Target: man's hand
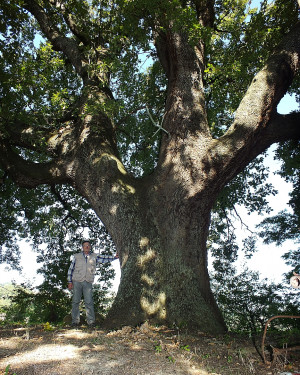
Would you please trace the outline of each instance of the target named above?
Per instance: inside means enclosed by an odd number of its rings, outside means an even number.
[[[73,284],[74,283],[70,282],[68,284],[68,289],[71,290],[73,289]]]

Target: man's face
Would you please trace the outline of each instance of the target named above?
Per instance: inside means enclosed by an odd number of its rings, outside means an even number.
[[[89,242],[85,242],[82,244],[82,247],[84,254],[87,254],[85,255],[89,254],[91,248],[91,244]]]

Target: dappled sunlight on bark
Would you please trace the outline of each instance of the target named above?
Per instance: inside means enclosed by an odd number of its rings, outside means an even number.
[[[151,276],[144,272],[141,276],[141,280],[145,286],[149,291],[152,300],[151,302],[149,297],[144,295],[140,297],[140,304],[142,309],[145,313],[145,316],[156,316],[160,321],[164,321],[167,317],[166,304],[166,296],[165,292],[158,292],[154,298],[152,289],[156,284],[154,276]],[[145,251],[144,253],[138,256],[136,262],[138,267],[144,270],[148,267],[148,263],[156,259],[156,252],[149,246],[150,242],[149,237],[142,237],[139,244],[141,249]]]
[[[151,261],[151,260],[155,259],[155,251],[151,249],[148,249],[146,253],[139,256],[138,255],[137,261],[137,265],[141,268],[145,266],[147,262]]]
[[[141,306],[147,315],[148,316],[155,315],[159,317],[159,319],[163,320],[166,319],[167,315],[166,306],[166,296],[164,292],[161,292],[154,301],[155,302],[150,302],[148,298],[144,297],[141,298]]]

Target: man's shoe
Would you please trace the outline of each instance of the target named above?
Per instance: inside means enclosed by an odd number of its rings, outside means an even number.
[[[71,326],[73,328],[75,328],[79,326],[79,324],[77,323],[72,323]]]
[[[90,323],[92,324],[88,324],[88,328],[91,329],[95,329],[96,325],[95,327],[95,323]]]

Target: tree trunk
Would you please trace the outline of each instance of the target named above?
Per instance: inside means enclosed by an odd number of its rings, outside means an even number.
[[[210,209],[207,197],[203,197],[200,205],[191,199],[186,201],[186,205],[182,203],[181,196],[186,195],[186,191],[181,188],[174,182],[174,194],[166,188],[158,189],[153,189],[140,195],[141,203],[133,225],[129,234],[127,224],[125,232],[119,228],[123,234],[122,239],[123,247],[120,251],[121,257],[121,280],[117,296],[105,322],[105,327],[110,328],[122,325],[137,325],[147,320],[155,323],[176,326],[218,334],[226,330],[225,324],[211,292],[207,267],[207,258],[206,241],[208,233],[210,218]]]

